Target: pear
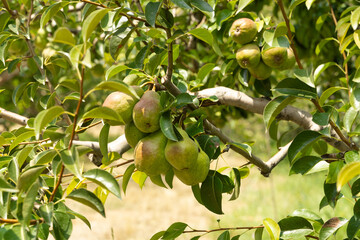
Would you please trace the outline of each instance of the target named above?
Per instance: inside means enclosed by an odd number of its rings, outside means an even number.
[[[138,170],[143,172],[150,176],[154,176],[166,173],[170,168],[170,164],[166,161],[165,154],[164,150],[167,142],[167,138],[165,136],[160,130],[156,132],[151,134],[141,139],[136,146],[134,152],[134,157],[135,165]]]
[[[259,47],[255,44],[246,44],[237,51],[236,56],[237,61],[242,68],[254,67],[257,66],[260,61],[260,56],[261,56]]]
[[[201,150],[198,155],[197,161],[196,161],[195,165],[188,169],[180,170],[174,169],[174,172],[177,178],[185,184],[190,186],[195,185],[204,181],[206,178],[208,174],[210,166],[210,161],[208,156],[205,152]]]
[[[145,133],[149,133],[154,132],[160,129],[159,119],[161,115],[162,107],[160,103],[160,98],[159,94],[153,91],[147,91],[135,105],[133,109],[133,113],[132,114],[134,123],[137,128],[141,131]]]
[[[279,68],[279,70],[283,70],[290,69],[295,65],[296,60],[292,49],[291,48],[287,48],[287,59],[286,59],[284,64]]]
[[[272,68],[271,68],[265,64],[261,61],[260,61],[258,65],[255,67],[248,68],[251,75],[257,79],[260,80],[264,80],[270,77],[271,76]]]
[[[133,122],[131,122],[125,125],[125,137],[129,145],[133,148],[134,148],[141,139],[148,135],[148,134],[142,132],[137,128]]]
[[[239,43],[240,44],[245,44],[250,42],[253,41],[257,33],[257,27],[256,23],[252,20],[248,18],[241,18],[234,21],[230,29],[230,34],[235,42]]]
[[[166,146],[165,151],[165,156],[167,160],[175,169],[180,170],[187,169],[193,166],[196,162],[198,155],[198,146],[187,134],[183,129],[179,128],[177,129],[183,138],[183,140],[179,141],[175,141],[169,140]]]
[[[272,68],[281,68],[282,66],[285,62],[287,58],[287,49],[282,47],[273,47],[262,51],[262,59],[265,64]]]
[[[107,96],[102,106],[110,108],[119,114],[122,118],[124,122],[125,123],[121,123],[114,121],[109,121],[107,122],[111,125],[121,125],[129,123],[132,121],[132,115],[133,109],[135,105],[138,101],[139,100],[132,96],[122,92],[114,92]],[[138,96],[142,96],[143,92],[142,88],[138,86],[130,86],[134,89]]]

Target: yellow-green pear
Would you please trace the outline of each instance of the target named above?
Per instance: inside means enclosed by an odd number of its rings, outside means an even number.
[[[210,166],[210,161],[208,156],[205,152],[201,150],[198,155],[197,161],[196,161],[195,165],[188,169],[180,170],[178,170],[174,168],[174,172],[177,178],[185,184],[190,186],[195,185],[204,181],[206,178],[208,174]]]
[[[170,168],[170,164],[166,160],[164,151],[167,142],[167,138],[165,136],[160,130],[156,132],[151,134],[141,139],[136,146],[134,152],[134,157],[135,165],[138,170],[143,172],[150,176],[154,176],[166,173]]]
[[[252,20],[248,18],[241,18],[234,21],[230,29],[230,34],[235,42],[239,43],[240,44],[245,44],[250,42],[253,41],[257,34],[257,27],[256,23]]]
[[[242,47],[237,51],[236,56],[237,61],[242,68],[245,68],[254,67],[258,65],[260,61],[260,56],[261,56],[259,47],[255,44],[249,43],[251,44],[247,44]]]
[[[274,47],[263,50],[261,53],[261,57],[264,63],[270,67],[273,68],[281,68],[282,66],[285,62],[287,58],[287,49],[282,47]]]
[[[138,101],[139,100],[132,96],[122,92],[113,92],[109,95],[108,95],[103,104],[103,107],[107,107],[110,108],[119,114],[122,118],[125,124],[130,123],[132,120],[132,115],[133,109],[135,105]],[[131,86],[140,97],[142,96],[143,92],[142,88],[138,86]],[[109,121],[107,122],[111,125],[122,125],[124,124],[114,121]]]
[[[264,80],[270,77],[271,76],[272,68],[271,68],[265,64],[261,61],[260,61],[258,65],[254,67],[248,68],[249,71],[252,76],[259,80]]]
[[[139,101],[134,106],[132,115],[135,126],[142,132],[149,133],[154,132],[160,129],[160,124],[159,124],[162,108],[160,102],[160,98],[159,94],[153,91],[146,91],[143,95]]]
[[[287,48],[287,57],[284,64],[278,69],[281,70],[285,70],[290,69],[295,65],[296,61],[294,53],[292,49],[291,48]]]
[[[179,132],[183,138],[183,140],[179,141],[175,142],[177,141],[168,140],[168,142],[165,149],[165,156],[167,160],[175,169],[180,170],[187,169],[193,166],[196,162],[198,155],[198,146],[188,135],[183,129],[179,128],[177,128]]]
[[[133,148],[134,148],[141,139],[148,135],[148,134],[142,132],[137,128],[133,122],[132,122],[125,124],[125,137],[129,145]]]

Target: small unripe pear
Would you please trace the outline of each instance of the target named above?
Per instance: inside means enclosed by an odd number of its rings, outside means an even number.
[[[261,57],[264,63],[270,67],[273,68],[280,68],[285,62],[287,58],[287,49],[282,47],[273,47],[262,51],[262,55]]]
[[[241,18],[234,21],[230,29],[230,34],[235,42],[239,43],[240,44],[245,44],[250,42],[253,41],[257,33],[257,27],[256,23],[252,20],[248,18]]]
[[[145,133],[149,133],[154,132],[160,129],[160,124],[159,124],[162,108],[160,102],[160,98],[159,94],[153,91],[146,91],[143,95],[139,101],[134,106],[132,115],[135,126],[141,131]]]
[[[265,64],[261,61],[260,61],[258,65],[256,67],[248,68],[249,71],[252,76],[259,80],[264,80],[270,77],[271,76],[272,68],[271,68]]]
[[[260,57],[261,55],[259,47],[255,44],[246,44],[237,51],[236,56],[237,61],[242,68],[254,67],[257,66],[260,61]]]
[[[148,134],[142,132],[137,128],[133,122],[131,122],[125,125],[125,137],[129,145],[133,148],[134,148],[141,139],[148,135]]]
[[[197,159],[198,155],[198,147],[197,143],[192,140],[183,129],[179,128],[177,128],[177,129],[183,138],[183,140],[179,141],[175,141],[169,140],[166,146],[165,151],[165,156],[168,162],[175,168],[179,170],[187,169],[194,165]]]
[[[160,130],[156,132],[151,134],[141,139],[136,146],[134,150],[134,159],[135,165],[138,170],[143,172],[150,176],[154,176],[166,173],[170,168],[170,164],[166,160],[164,150],[167,142],[167,138],[165,136]]]
[[[290,48],[288,48],[287,51],[287,59],[286,59],[284,64],[279,68],[279,70],[283,70],[290,69],[295,65],[296,61],[293,50]]]

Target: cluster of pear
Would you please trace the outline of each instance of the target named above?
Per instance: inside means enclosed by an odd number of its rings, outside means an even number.
[[[234,21],[230,29],[230,34],[234,41],[242,45],[241,49],[237,49],[236,56],[237,61],[242,68],[248,69],[251,75],[259,80],[263,80],[269,78],[273,69],[284,70],[289,69],[293,67],[295,63],[295,59],[294,54],[291,48],[279,47],[275,47],[263,46],[261,50],[258,45],[254,41],[257,34],[257,27],[256,23],[252,20],[248,18],[241,18]]]
[[[120,125],[125,123],[125,136],[130,146],[134,148],[134,159],[137,170],[144,172],[150,177],[165,174],[172,168],[176,177],[187,185],[195,185],[204,181],[209,171],[210,165],[210,159],[195,140],[191,139],[185,131],[180,128],[176,128],[178,132],[181,136],[181,140],[177,141],[168,140],[160,128],[160,119],[162,108],[160,101],[160,95],[154,91],[147,91],[144,93],[143,89],[137,86],[132,86],[140,98],[139,100],[134,97],[122,92],[113,92],[104,101],[103,106],[110,108],[117,112],[122,118],[124,123],[108,121],[110,125]]]

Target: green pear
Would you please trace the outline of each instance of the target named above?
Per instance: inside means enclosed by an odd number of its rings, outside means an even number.
[[[241,18],[234,21],[230,29],[230,36],[232,36],[233,40],[238,43],[241,44],[245,44],[250,42],[253,41],[257,33],[257,27],[256,23],[252,20],[248,18]]]
[[[196,161],[195,165],[188,169],[181,170],[173,169],[175,174],[177,178],[185,184],[190,186],[198,184],[204,181],[206,178],[208,174],[210,166],[210,161],[208,156],[205,152],[201,150],[198,155],[197,161]]]
[[[145,173],[149,176],[154,176],[166,173],[170,168],[170,164],[166,161],[165,154],[165,147],[167,142],[167,138],[165,136],[160,130],[156,132],[151,134],[141,139],[136,146],[134,152],[134,159],[136,168],[141,171]]]
[[[125,137],[129,145],[133,148],[135,148],[135,147],[139,141],[143,138],[149,134],[147,134],[142,132],[137,128],[133,122],[131,122],[125,125]]]
[[[260,80],[264,80],[270,77],[271,76],[272,68],[271,68],[265,64],[261,61],[260,61],[258,65],[255,67],[248,68],[251,75],[257,79]]]
[[[287,59],[286,59],[284,64],[278,69],[281,70],[285,70],[290,69],[295,65],[296,61],[295,56],[292,49],[291,48],[287,48]]]
[[[287,49],[282,47],[273,47],[262,51],[262,59],[265,64],[272,68],[281,68],[282,66],[285,62],[287,58]]]
[[[175,169],[180,170],[187,169],[193,166],[196,162],[198,155],[198,146],[187,134],[183,129],[179,128],[178,129],[179,132],[183,138],[183,140],[179,141],[175,141],[169,140],[166,146],[165,151],[165,156],[167,160]]]
[[[122,118],[125,124],[130,123],[132,120],[132,115],[133,109],[135,105],[138,101],[139,100],[132,96],[122,92],[114,92],[107,96],[102,106],[110,108],[119,114]],[[139,96],[142,96],[143,92],[142,88],[138,86],[131,86]],[[114,121],[106,121],[111,125],[123,125],[123,123],[121,123]]]
[[[236,56],[237,61],[242,68],[254,67],[257,66],[260,61],[260,57],[261,55],[259,47],[255,44],[246,44],[237,51]]]
[[[143,95],[139,101],[134,106],[132,115],[135,126],[142,132],[149,133],[154,132],[160,129],[160,124],[159,124],[162,108],[160,102],[160,98],[159,94],[153,91],[146,91]]]

